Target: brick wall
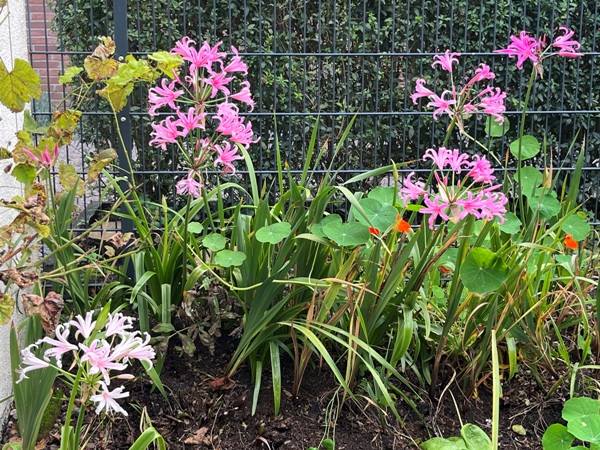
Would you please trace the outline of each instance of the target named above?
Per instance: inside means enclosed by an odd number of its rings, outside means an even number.
[[[52,52],[57,52],[57,41],[56,36],[52,30],[52,21],[55,16],[45,0],[28,0],[27,4],[28,10],[29,40],[30,60],[34,69],[41,78],[43,96],[40,101],[36,103],[36,112],[51,111],[63,98],[63,88],[58,81],[58,77],[68,65],[68,58]]]

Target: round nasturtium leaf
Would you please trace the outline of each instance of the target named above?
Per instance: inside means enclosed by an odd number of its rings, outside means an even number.
[[[225,248],[227,241],[225,237],[220,234],[216,233],[211,233],[204,237],[202,243],[205,247],[214,252],[217,252]]]
[[[197,222],[192,222],[188,223],[187,228],[188,232],[194,234],[200,234],[203,230],[203,226],[201,223]]]
[[[491,440],[485,432],[479,427],[471,423],[467,423],[462,427],[461,431],[461,435],[466,445],[468,450],[492,450],[492,444]]]
[[[502,232],[513,235],[518,233],[521,229],[522,223],[518,217],[512,212],[507,212],[504,216],[504,221],[502,224],[498,224],[498,227]]]
[[[501,137],[508,131],[510,127],[510,123],[508,119],[505,119],[503,123],[497,122],[494,117],[488,116],[485,123],[485,131],[488,136],[495,137]]]
[[[434,437],[421,444],[420,447],[423,450],[466,450],[467,448],[462,440],[456,441],[439,437]]]
[[[282,241],[291,234],[291,225],[286,222],[279,222],[260,228],[256,233],[256,238],[259,242],[266,243],[276,244]]]
[[[398,210],[392,205],[385,206],[377,200],[369,198],[364,198],[359,201],[360,205],[369,219],[372,225],[383,232],[393,225],[396,221],[396,217],[398,214]],[[356,210],[354,210],[354,213],[356,220],[364,225],[370,226],[365,217]]]
[[[313,224],[311,228],[311,232],[316,235],[325,239],[326,235],[323,231],[323,227],[329,223],[335,222],[340,224],[343,222],[341,217],[337,214],[331,214],[326,216],[318,223]]]
[[[585,442],[596,444],[600,444],[600,414],[596,413],[596,414],[584,416],[579,419],[569,420],[566,429],[578,439]]]
[[[477,247],[471,250],[468,254],[460,268],[460,274],[463,284],[472,292],[479,294],[483,294],[495,291],[502,286],[508,275],[509,269],[507,265],[493,252],[485,248]]]
[[[574,214],[567,218],[563,224],[562,229],[565,233],[570,235],[574,240],[579,242],[586,238],[589,233],[591,229],[590,226],[586,220],[578,215]]]
[[[392,186],[385,187],[381,186],[375,188],[368,193],[367,198],[379,201],[383,205],[388,205],[392,206],[398,202],[397,190]]]
[[[543,180],[543,176],[540,170],[534,167],[528,166],[523,167],[514,174],[514,181],[518,184],[520,180],[521,192],[526,196],[530,196],[534,194],[535,190],[542,184]]]
[[[529,135],[525,135],[510,144],[510,151],[517,159],[524,160],[532,158],[538,154],[540,150],[541,146],[538,140],[533,136]],[[520,151],[520,156],[519,153],[519,146],[521,146]]]
[[[577,397],[569,400],[564,404],[562,414],[563,419],[568,422],[572,420],[577,420],[592,415],[600,415],[600,402],[591,398],[585,397]]]
[[[566,450],[571,449],[571,445],[575,439],[575,438],[572,434],[568,432],[567,427],[561,424],[553,424],[548,427],[542,438],[542,445],[544,450]]]
[[[348,223],[331,222],[323,226],[323,231],[327,237],[339,245],[344,246],[353,247],[364,244],[370,240],[370,236],[369,227],[358,222]]]
[[[217,264],[223,267],[239,266],[242,265],[246,258],[246,256],[243,252],[228,250],[222,250],[216,254],[215,260]]]
[[[540,218],[543,220],[547,220],[553,217],[559,213],[561,209],[560,202],[551,194],[547,193],[542,195],[538,195],[537,197],[529,198],[529,204],[530,208],[534,211],[539,211]]]

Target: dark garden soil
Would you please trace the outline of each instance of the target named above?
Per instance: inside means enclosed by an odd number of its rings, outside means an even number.
[[[251,409],[253,390],[247,369],[240,370],[233,383],[223,384],[221,378],[235,343],[218,342],[214,356],[204,349],[199,350],[194,358],[169,354],[161,378],[168,393],[168,402],[156,390],[151,392],[152,384],[143,376],[126,385],[131,394],[125,407],[130,416],[115,415],[113,419],[94,424],[98,431],[87,447],[91,449],[127,449],[139,434],[141,411],[145,407],[152,422],[166,440],[168,449],[264,449],[305,450],[311,446],[317,446],[324,437],[334,437],[336,450],[387,449],[417,449],[418,443],[435,435],[447,437],[459,435],[461,425],[457,405],[463,422],[474,423],[491,434],[491,394],[484,384],[478,389],[477,396],[466,401],[457,384],[452,384],[439,401],[430,402],[426,393],[415,400],[422,418],[401,401],[397,404],[404,423],[402,428],[389,413],[384,426],[376,408],[368,399],[348,400],[339,408],[341,396],[336,394],[334,381],[329,372],[315,367],[308,370],[302,385],[300,398],[293,400],[290,393],[292,382],[291,367],[284,368],[284,392],[280,414],[274,418],[272,394],[269,388],[270,379],[265,376],[257,411],[252,416]],[[545,399],[547,392],[529,377],[522,376],[504,384],[501,404],[500,449],[541,449],[541,436],[548,425],[559,421],[566,385],[549,399]],[[60,417],[45,435],[47,449],[56,450],[58,445]],[[13,416],[4,434],[4,442],[16,434]],[[97,417],[91,408],[86,417]]]

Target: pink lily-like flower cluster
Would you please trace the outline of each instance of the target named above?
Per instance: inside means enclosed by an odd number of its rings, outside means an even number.
[[[471,157],[465,153],[460,153],[458,149],[450,150],[442,147],[437,150],[431,149],[426,150],[423,160],[431,160],[435,166],[434,175],[437,185],[437,193],[430,193],[426,188],[425,183],[412,180],[416,172],[410,172],[399,190],[399,195],[406,206],[410,200],[417,200],[422,196],[425,207],[420,209],[420,213],[429,214],[429,226],[432,230],[438,217],[455,223],[471,214],[478,219],[494,220],[496,216],[502,224],[506,210],[505,206],[508,200],[504,194],[498,191],[503,186],[492,184],[495,179],[494,170],[486,159],[477,155]]]
[[[513,35],[510,37],[511,42],[506,49],[497,50],[494,52],[508,55],[510,58],[517,56],[517,61],[516,65],[518,69],[522,69],[524,64],[528,59],[532,62],[537,73],[542,77],[543,73],[541,63],[545,56],[551,56],[545,54],[552,47],[546,47],[546,36],[537,39],[532,37],[525,31],[521,31],[518,37]],[[576,51],[580,49],[580,43],[573,39],[574,32],[563,26],[558,28],[565,34],[561,36],[557,36],[551,46],[557,49],[556,55],[571,58],[576,58],[584,55]]]
[[[149,345],[150,335],[132,330],[134,319],[119,313],[109,314],[107,322],[102,329],[98,329],[97,321],[93,320],[93,312],[88,312],[85,317],[79,316],[65,324],[61,324],[56,327],[55,338],[45,337],[23,349],[21,353],[22,359],[18,383],[27,377],[27,372],[52,366],[58,369],[60,373],[72,380],[72,374],[62,369],[62,356],[70,352],[73,356],[73,367],[82,368],[82,383],[86,385],[89,392],[96,393],[90,396],[90,400],[96,403],[96,413],[115,411],[127,416],[127,412],[115,400],[129,396],[122,386],[111,391],[108,387],[112,378],[129,379],[132,375],[123,373],[132,360],[146,361],[151,368],[156,351]],[[35,355],[33,351],[45,344],[48,345],[41,358]],[[71,330],[75,330],[72,343],[68,340]],[[111,375],[111,371],[120,372],[115,376]]]
[[[153,132],[150,144],[165,149],[168,144],[174,144],[178,146],[188,165],[188,176],[177,183],[177,193],[199,198],[203,187],[202,170],[211,166],[209,159],[213,158],[213,167],[222,166],[224,173],[235,174],[233,162],[243,158],[238,152],[240,145],[246,148],[259,140],[253,136],[252,123],[239,116],[239,107],[235,102],[247,105],[252,112],[255,103],[252,98],[249,81],[244,80],[239,82],[238,92],[232,93],[230,89],[236,79],[236,74],[247,75],[248,67],[241,59],[236,48],[231,46],[232,57],[226,62],[227,53],[219,51],[221,41],[212,47],[206,42],[198,49],[194,47],[195,41],[185,36],[170,52],[183,58],[185,74],[174,72],[172,82],[164,78],[160,85],[149,89],[149,115],[156,116],[160,110],[168,107],[173,113],[158,123],[152,123]],[[186,148],[193,148],[190,155]],[[184,145],[183,139],[187,140],[188,145]]]
[[[446,114],[450,116],[455,116],[459,129],[463,130],[463,118],[478,113],[488,114],[494,117],[497,122],[503,123],[505,119],[502,115],[506,110],[504,102],[506,95],[501,89],[488,86],[478,92],[474,92],[474,86],[482,81],[494,79],[495,75],[486,64],[481,64],[464,86],[457,88],[454,84],[454,79],[451,75],[451,89],[443,91],[439,96],[434,92],[425,87],[426,79],[417,79],[415,92],[411,96],[414,105],[418,104],[418,98],[426,98],[430,100],[427,106],[435,108],[433,115],[434,120],[437,120],[439,115]],[[459,62],[460,53],[453,53],[446,51],[444,55],[435,55],[432,67],[439,65],[441,69],[452,74],[453,70],[453,64]]]
[[[35,165],[40,165],[46,169],[50,169],[55,164],[58,157],[59,149],[58,143],[56,143],[52,152],[50,150],[48,146],[46,146],[45,150],[41,153],[39,157],[28,149],[23,148],[23,153],[25,153]]]

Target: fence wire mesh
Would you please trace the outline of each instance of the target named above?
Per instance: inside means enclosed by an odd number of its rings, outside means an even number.
[[[344,146],[333,162],[341,180],[382,165],[418,160],[427,148],[441,146],[449,121],[433,120],[431,111],[414,104],[410,98],[418,78],[425,77],[437,92],[447,89],[447,79],[431,68],[432,56],[448,49],[462,54],[457,74],[473,70],[484,61],[496,74],[495,85],[506,89],[511,100],[507,105],[510,130],[494,148],[496,159],[503,163],[508,143],[516,137],[528,74],[514,69],[515,61],[492,51],[507,46],[510,35],[525,30],[534,35],[556,36],[561,25],[573,29],[581,42],[582,59],[551,58],[544,63],[544,77],[536,83],[525,125],[546,142],[547,152],[529,161],[538,168],[552,167],[558,177],[572,169],[578,152],[585,150],[585,169],[580,197],[592,223],[600,225],[600,100],[599,5],[598,1],[426,0],[401,2],[381,0],[197,0],[50,0],[49,6],[42,0],[29,0],[31,59],[42,75],[47,96],[34,105],[35,118],[44,122],[65,92],[56,78],[70,63],[79,63],[97,45],[99,36],[108,35],[124,42],[125,52],[138,57],[156,50],[169,49],[183,36],[236,46],[249,66],[249,77],[257,103],[253,112],[247,112],[261,141],[251,148],[259,172],[267,179],[276,172],[275,147],[276,138],[293,171],[303,164],[312,127],[319,116],[318,142],[327,152],[319,170],[327,169],[342,130],[356,114],[356,121]],[[135,159],[136,175],[148,200],[173,193],[173,181],[182,174],[175,151],[160,152],[149,146],[150,119],[146,108],[147,88],[140,88],[132,97],[121,126],[129,127],[131,140],[126,140],[126,149]],[[118,145],[112,115],[102,102],[87,105],[79,130],[79,143],[68,148],[65,158],[83,169],[90,151]],[[472,137],[488,145],[482,120],[472,118],[468,124]],[[449,146],[478,152],[474,143],[454,138]],[[86,202],[95,200],[92,191]]]

